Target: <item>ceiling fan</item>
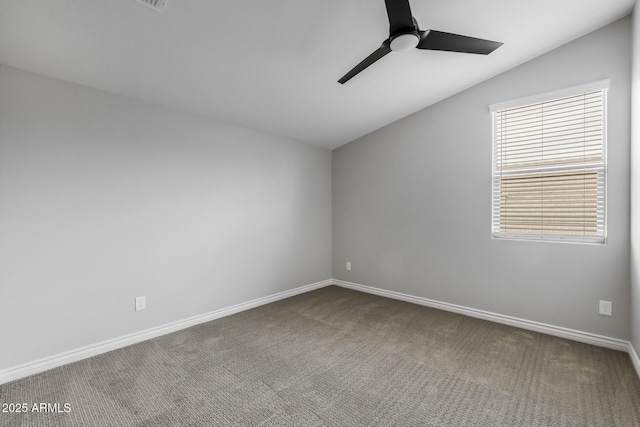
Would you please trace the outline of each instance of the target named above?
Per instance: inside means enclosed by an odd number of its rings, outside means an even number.
[[[338,82],[343,84],[392,51],[397,52],[406,52],[413,48],[488,55],[504,43],[433,30],[421,31],[412,13],[408,0],[385,0],[390,26],[390,37],[384,41],[380,47],[341,78]]]

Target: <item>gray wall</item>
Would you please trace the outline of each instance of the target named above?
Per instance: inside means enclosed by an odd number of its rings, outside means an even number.
[[[322,149],[90,89],[3,66],[0,70],[0,320],[0,371],[30,361],[330,278],[331,274],[331,153]],[[134,297],[147,296],[147,310],[134,313]]]
[[[636,6],[632,15],[633,25],[633,35],[632,56],[633,60],[632,73],[632,85],[631,160],[631,299],[631,342],[636,352],[640,355],[640,9]]]
[[[342,147],[333,151],[333,274],[334,278],[498,313],[623,339],[629,337],[629,218],[630,60],[631,22],[625,18]],[[490,232],[492,142],[490,104],[600,80],[610,78],[608,129],[608,242],[606,246],[559,243],[492,240]],[[613,317],[599,316],[598,299],[613,300]],[[345,271],[345,261],[352,261],[353,271]]]

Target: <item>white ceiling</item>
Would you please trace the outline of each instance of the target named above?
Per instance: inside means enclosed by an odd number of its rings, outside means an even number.
[[[344,85],[336,81],[375,49],[388,37],[388,24],[384,0],[334,0],[312,1],[276,0],[170,0],[161,15],[131,0],[0,0],[0,63],[111,92],[177,108],[281,136],[333,149],[631,13],[634,0],[412,0],[413,14],[422,29],[433,29],[505,42],[501,48],[487,56],[416,50],[405,54],[391,53]]]

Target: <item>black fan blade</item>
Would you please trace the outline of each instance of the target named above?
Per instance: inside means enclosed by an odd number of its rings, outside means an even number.
[[[431,50],[447,51],[487,55],[499,47],[504,43],[443,32],[431,30],[429,31],[420,31],[421,38],[417,48]]]
[[[379,48],[366,58],[362,61],[355,67],[341,78],[338,82],[342,84],[346,83],[349,80],[374,63],[381,58],[388,54],[391,50],[389,46],[389,42],[385,41]]]
[[[390,27],[390,35],[397,35],[395,34],[416,30],[412,14],[408,0],[385,0]]]

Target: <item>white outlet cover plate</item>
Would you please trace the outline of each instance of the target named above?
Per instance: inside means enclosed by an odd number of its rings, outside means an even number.
[[[599,303],[599,314],[608,316],[612,316],[612,302],[610,301],[606,301],[600,300]]]
[[[136,297],[135,300],[135,311],[138,311],[146,309],[146,297],[142,296],[140,297]]]

